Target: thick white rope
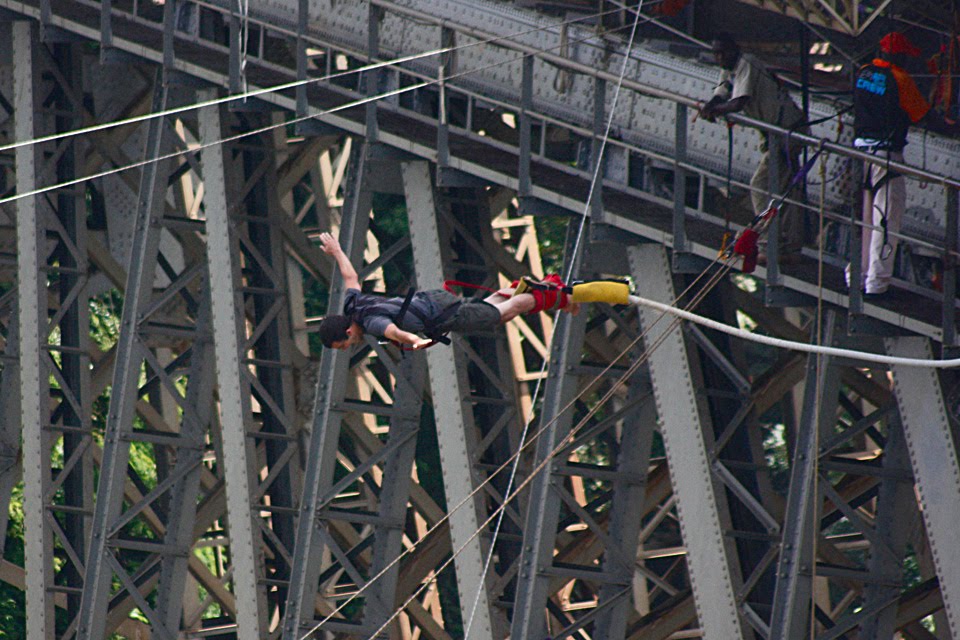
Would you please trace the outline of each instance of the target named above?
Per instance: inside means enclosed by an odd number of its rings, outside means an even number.
[[[888,365],[923,367],[943,369],[960,367],[960,359],[933,360],[898,357],[855,350],[815,345],[760,335],[747,330],[731,326],[670,305],[630,294],[629,299],[631,304],[646,306],[719,331],[735,337],[761,344],[808,353],[812,353]]]

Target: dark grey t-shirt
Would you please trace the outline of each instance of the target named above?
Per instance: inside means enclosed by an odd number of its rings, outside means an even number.
[[[389,297],[364,293],[356,289],[348,289],[345,298],[344,313],[363,328],[364,332],[383,339],[387,327],[392,323],[396,323],[396,316],[404,302],[404,297]],[[423,322],[410,309],[426,317],[436,317],[443,310],[424,292],[417,292],[411,300],[408,309],[399,325],[409,332],[418,333],[424,330]]]

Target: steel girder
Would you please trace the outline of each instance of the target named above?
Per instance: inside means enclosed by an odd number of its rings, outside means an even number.
[[[274,187],[278,179],[272,137],[260,135],[234,145],[217,145],[203,157],[211,283],[217,292],[232,292],[213,296],[213,324],[216,349],[227,498],[240,615],[252,615],[251,619],[238,619],[240,635],[269,633],[272,619],[283,615],[293,555],[297,494],[301,484],[298,424],[294,421],[293,348],[286,291],[287,265],[278,218],[284,216]],[[239,131],[262,128],[266,122],[262,112],[238,113],[225,123],[214,108],[201,111],[201,141],[219,140]]]
[[[770,638],[781,640],[809,635],[812,577],[815,573],[815,540],[820,518],[820,487],[818,475],[818,446],[821,438],[830,435],[837,409],[837,396],[839,388],[839,376],[832,359],[811,354],[807,360],[801,420],[797,432],[791,467],[790,487],[784,521],[782,549],[779,560],[775,593],[770,623]],[[819,344],[834,345],[836,317],[831,312],[824,319],[823,334]]]
[[[853,36],[857,36],[863,33],[881,16],[887,17],[891,14],[911,22],[922,24],[948,34],[953,26],[947,1],[940,3],[929,0],[915,0],[909,3],[896,3],[892,0],[737,0],[740,2],[779,13]]]
[[[88,290],[84,190],[78,187],[45,197],[34,196],[18,201],[18,263],[20,308],[20,352],[25,354],[27,370],[20,383],[25,495],[25,536],[28,584],[28,637],[39,638],[55,636],[53,611],[56,594],[65,594],[68,617],[76,616],[83,587],[86,543],[93,482],[90,379],[88,343]],[[18,140],[76,128],[78,89],[70,84],[78,79],[79,49],[67,44],[40,44],[31,22],[13,23],[16,130]],[[74,179],[80,155],[79,141],[61,140],[41,148],[29,147],[17,152],[17,191],[23,194],[50,180],[59,182]],[[57,568],[53,559],[55,545],[65,552],[65,563]]]
[[[955,425],[951,425],[937,370],[893,366],[894,389],[900,410],[908,448],[922,508],[922,514],[929,538],[950,634],[956,636],[960,631],[958,612],[960,593],[960,559],[956,554],[943,549],[942,544],[955,534],[956,523],[960,517],[960,472]],[[885,339],[886,351],[892,355],[919,358],[932,358],[932,351],[925,339],[913,337]]]
[[[340,571],[362,583],[361,572],[355,569],[350,553],[359,536],[354,531],[352,536],[342,534],[352,529],[346,517],[340,518],[329,507],[342,489],[337,483],[338,451],[345,411],[343,407],[347,394],[351,354],[324,349],[320,364],[310,441],[305,472],[292,575],[283,632],[285,639],[298,639],[315,628],[318,586],[323,570],[328,570],[324,582],[337,584],[338,571],[329,571],[332,563],[323,559],[332,556],[341,567]],[[339,241],[352,261],[358,261],[363,254],[369,222],[371,191],[364,183],[368,178],[366,169],[367,149],[366,144],[352,148],[339,235]],[[329,305],[331,309],[342,309],[346,289],[335,277],[331,280]],[[333,612],[331,607],[319,612],[324,616]]]
[[[87,572],[77,637],[98,638],[111,631],[111,622],[134,606],[146,616],[158,637],[176,638],[179,629],[187,579],[199,516],[196,506],[205,469],[202,464],[213,408],[214,369],[210,367],[208,290],[202,263],[188,261],[173,265],[160,247],[162,230],[177,234],[175,221],[166,213],[166,202],[171,177],[186,160],[148,163],[141,175],[131,236],[131,261],[124,288],[124,304],[117,346]],[[145,157],[152,158],[175,149],[174,124],[163,118],[154,118],[147,127]],[[151,451],[156,483],[149,487],[127,467],[133,446],[138,452]],[[154,88],[153,111],[158,112],[174,104],[158,77]],[[215,480],[207,479],[205,490],[212,490]],[[164,285],[156,288],[159,270]],[[122,585],[119,591],[114,588],[114,580]],[[192,99],[192,92],[180,98]]]
[[[484,501],[473,496],[479,484],[473,462],[477,459],[478,426],[469,400],[472,392],[468,374],[469,361],[460,349],[434,349],[426,353],[437,431],[438,453],[443,472],[443,484],[449,518],[450,543],[455,555],[457,585],[466,625],[480,637],[494,637],[496,614],[491,608],[492,604],[487,584],[493,581],[494,575],[484,574],[489,543],[474,534],[485,529],[482,524],[487,514],[483,507]],[[444,279],[444,255],[451,251],[449,234],[442,236],[438,228],[439,206],[433,186],[429,164],[424,162],[406,162],[401,166],[410,224],[410,235],[417,281],[421,288],[431,288]]]
[[[683,335],[671,326],[652,328],[659,318],[655,313],[643,309],[641,316],[644,329],[653,333],[644,340],[650,355],[650,373],[676,498],[679,518],[687,553],[687,563],[702,632],[709,638],[742,638],[743,634],[735,594],[738,585],[738,571],[733,563],[733,548],[724,531],[729,526],[723,496],[711,473],[706,451],[713,446],[705,398],[696,392]],[[628,250],[633,273],[638,274],[639,294],[664,302],[676,299],[665,249],[654,245],[642,245]]]

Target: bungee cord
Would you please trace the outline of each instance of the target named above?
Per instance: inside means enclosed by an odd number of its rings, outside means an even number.
[[[649,307],[675,316],[751,342],[807,353],[826,355],[878,364],[946,369],[960,367],[960,358],[948,359],[923,359],[892,356],[857,350],[823,346],[760,335],[747,330],[735,327],[662,303],[642,297],[630,295],[631,303]]]

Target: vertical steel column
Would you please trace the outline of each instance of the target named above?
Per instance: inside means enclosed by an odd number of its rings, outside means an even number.
[[[681,165],[686,162],[687,152],[688,122],[686,105],[677,102],[676,108],[674,158],[673,191],[673,219],[672,223],[673,245],[673,266],[675,270],[681,267],[682,257],[689,249],[686,231],[686,186],[687,170]]]
[[[241,68],[242,62],[242,51],[244,44],[241,40],[249,35],[243,31],[240,21],[240,0],[232,0],[231,5],[231,11],[228,28],[229,37],[228,90],[230,94],[243,93],[242,72]]]
[[[556,319],[551,347],[549,370],[544,389],[534,467],[545,464],[531,484],[524,530],[524,544],[520,562],[520,575],[511,628],[511,637],[520,640],[540,640],[546,636],[547,603],[550,596],[550,584],[554,577],[550,570],[557,539],[557,529],[562,501],[556,496],[563,477],[556,472],[560,462],[553,456],[553,452],[569,434],[573,419],[572,411],[563,411],[576,394],[578,378],[571,370],[579,364],[586,326],[586,312],[575,316],[564,314]]]
[[[525,55],[522,62],[521,93],[519,120],[519,155],[518,178],[518,197],[521,203],[521,212],[523,208],[523,203],[525,199],[530,197],[532,184],[530,168],[531,158],[531,117],[530,112],[533,106],[533,75],[535,59],[532,55]]]
[[[0,540],[5,540],[8,523],[10,498],[15,486],[22,479],[21,446],[21,411],[20,406],[21,392],[19,352],[19,332],[18,309],[15,305],[7,326],[7,342],[2,356],[4,363],[0,379],[0,452]]]
[[[606,121],[605,117],[606,83],[602,78],[596,77],[594,83],[593,139],[591,141],[591,168],[594,172],[595,178],[592,182],[593,186],[592,199],[590,203],[590,213],[592,220],[596,223],[603,222],[604,207],[603,202],[604,160],[601,155],[603,147],[603,139]]]
[[[112,0],[101,0],[100,21],[100,57],[102,64],[108,56],[108,51],[113,47],[112,36]]]
[[[384,12],[383,8],[370,2],[368,6],[367,60],[370,65],[376,62],[379,53],[380,36],[379,38],[380,23],[383,18]],[[370,101],[365,106],[366,139],[369,144],[377,141],[379,133],[377,118],[378,108],[377,101]],[[364,72],[365,94],[369,97],[375,96],[380,91],[380,80],[382,72],[377,69]]]
[[[377,527],[369,572],[370,576],[380,576],[369,588],[367,621],[379,627],[394,613],[400,564],[393,561],[403,552],[403,539],[408,505],[410,501],[410,488],[420,422],[421,404],[426,380],[423,353],[401,358],[399,365],[400,373],[397,377],[393,397],[395,414],[391,417],[387,445],[393,450],[383,466],[379,515],[382,521]],[[430,217],[424,210],[417,209],[417,217]]]
[[[315,626],[315,610],[319,578],[321,574],[325,524],[320,515],[332,498],[330,494],[334,481],[342,422],[346,413],[342,403],[346,393],[350,354],[324,348],[320,363],[309,447],[307,452],[299,519],[292,564],[293,568],[283,626],[283,640],[298,640]],[[355,144],[351,152],[339,238],[345,252],[356,265],[361,259],[365,248],[372,194],[367,185],[367,144]],[[341,279],[334,273],[330,287],[328,313],[338,313],[342,309],[346,290]]]
[[[456,555],[455,564],[461,607],[466,611],[478,602],[471,635],[476,638],[493,638],[491,605],[485,584],[481,579],[484,561],[484,545],[475,534],[481,526],[477,498],[468,497],[476,485],[472,471],[474,463],[467,448],[466,431],[471,428],[472,415],[463,406],[463,398],[470,394],[465,381],[465,366],[458,366],[455,350],[451,348],[434,348],[426,351],[436,424],[443,425],[437,431],[444,487],[448,509],[455,509],[449,519],[452,548]],[[401,165],[417,282],[441,282],[444,278],[434,197],[428,162],[406,162]]]
[[[782,548],[779,561],[770,628],[770,639],[787,640],[803,637],[808,633],[812,590],[812,578],[815,574],[816,558],[813,553],[815,540],[819,536],[820,492],[817,488],[818,433],[830,433],[836,423],[837,400],[839,391],[839,373],[830,358],[813,354],[808,356],[803,401],[803,414],[797,435],[784,523]],[[824,321],[823,344],[832,345],[836,334],[836,316],[828,311]]]
[[[779,214],[772,217],[767,232],[767,245],[766,250],[768,259],[767,266],[767,300],[771,300],[769,290],[782,284],[779,266],[780,240],[783,205],[781,205]],[[779,136],[771,133],[766,135],[768,150],[768,178],[766,187],[768,200],[776,198],[780,188],[781,155],[780,151],[783,145]]]
[[[49,472],[50,432],[44,427],[48,421],[49,388],[46,355],[40,348],[41,336],[46,336],[47,312],[47,296],[41,268],[42,215],[38,196],[17,200],[17,254],[21,375],[20,393],[23,458],[27,636],[28,640],[45,640],[54,637],[54,595],[45,588],[52,582],[52,563],[48,562],[47,550],[52,548],[52,535],[45,523],[45,499],[43,492]],[[18,21],[12,24],[14,80],[15,132],[17,140],[29,140],[38,136],[35,121],[38,104],[36,93],[35,50],[36,35],[32,22]],[[16,185],[18,194],[37,189],[37,149],[33,144],[16,149]]]
[[[949,421],[938,373],[935,369],[892,365],[894,390],[899,408],[918,492],[920,496],[921,508],[939,582],[940,589],[952,637],[960,637],[960,554],[956,553],[955,544],[957,525],[960,521],[960,465],[955,437]],[[887,354],[896,356],[931,359],[932,351],[925,337],[899,337],[884,339]]]
[[[284,220],[275,188],[277,181],[277,159],[272,136],[257,136],[233,151],[234,168],[242,177],[241,199],[232,207],[237,213],[231,219],[231,229],[235,234],[242,266],[238,309],[247,310],[240,326],[241,376],[241,394],[260,406],[248,416],[250,447],[259,456],[257,464],[266,474],[253,485],[251,510],[262,531],[265,551],[263,573],[258,579],[269,583],[268,595],[270,608],[285,606],[287,581],[291,570],[289,559],[294,546],[296,503],[293,486],[300,486],[299,435],[294,420],[293,358],[285,262],[287,256],[279,227]],[[268,113],[239,114],[237,126],[240,130],[259,129],[269,118]],[[266,520],[259,514],[269,514]]]
[[[870,573],[874,580],[865,586],[863,610],[873,612],[861,627],[861,638],[891,638],[895,636],[898,598],[902,591],[903,563],[907,543],[917,521],[910,512],[915,501],[914,489],[912,483],[902,478],[910,474],[910,461],[899,416],[894,416],[888,420],[887,440],[884,444],[883,469],[888,473],[882,477],[878,495],[876,531],[878,539],[882,544],[873,543],[869,563]]]
[[[178,630],[183,585],[170,583],[163,586],[173,592],[176,614],[162,616],[175,626],[169,628],[146,602],[135,579],[128,575],[122,555],[124,549],[155,552],[163,558],[160,563],[169,572],[180,562],[179,576],[185,575],[185,565],[192,538],[183,547],[172,549],[159,542],[130,541],[122,529],[144,506],[132,507],[122,514],[131,442],[137,441],[178,447],[178,469],[193,460],[190,474],[199,473],[204,427],[196,423],[180,432],[191,442],[184,446],[174,433],[159,439],[155,433],[135,428],[136,408],[140,393],[139,386],[143,366],[160,376],[160,369],[141,333],[150,321],[160,241],[160,228],[164,210],[168,163],[146,163],[141,174],[133,233],[132,259],[126,282],[125,295],[104,445],[90,550],[87,556],[85,583],[78,623],[78,638],[100,638],[110,631],[107,627],[107,613],[113,599],[112,588],[115,577],[150,621],[156,634],[163,638],[175,638]],[[160,156],[167,123],[163,118],[150,120],[144,154],[149,158]],[[152,109],[158,113],[167,107],[167,90],[157,75]],[[182,527],[192,536],[193,511],[176,516],[186,519]],[[185,407],[183,424],[191,424],[194,415]],[[158,560],[155,555],[144,567],[152,566]],[[201,384],[199,375],[190,385]],[[158,478],[160,487],[165,478]]]
[[[251,510],[251,483],[257,481],[256,451],[252,451],[247,436],[250,398],[241,393],[243,375],[240,364],[242,310],[241,281],[238,261],[232,258],[238,254],[237,240],[230,228],[225,151],[222,145],[206,150],[202,158],[207,224],[210,287],[218,294],[212,296],[212,319],[217,369],[227,502],[235,594],[237,602],[237,637],[241,640],[255,640],[267,634],[267,608],[265,591],[258,582],[263,562],[257,523]],[[223,138],[219,107],[202,108],[199,113],[201,142],[207,142]],[[215,99],[215,91],[205,91],[200,101]]]
[[[735,640],[743,637],[735,596],[734,578],[722,527],[719,507],[721,496],[712,479],[705,446],[703,414],[692,379],[687,349],[682,331],[673,329],[650,355],[649,365],[677,506],[683,539],[687,548],[687,563],[701,629],[707,639]],[[669,304],[675,296],[666,250],[661,245],[646,244],[628,248],[631,272],[645,275],[638,282],[638,295]],[[643,307],[640,312],[643,327],[651,327],[660,314]],[[661,329],[645,342],[648,346],[661,335]]]
[[[50,359],[52,376],[57,379],[57,400],[52,403],[49,422],[54,434],[59,436],[64,459],[62,467],[51,474],[49,486],[45,490],[48,512],[56,517],[48,521],[70,561],[63,563],[56,571],[55,583],[66,588],[68,618],[73,619],[79,610],[84,568],[76,560],[83,557],[87,545],[89,513],[93,506],[93,473],[91,417],[89,337],[90,331],[86,226],[87,215],[84,186],[58,190],[52,200],[55,215],[48,221],[47,239],[56,239],[52,253],[47,259],[50,287],[57,291],[57,310],[42,341],[54,356]],[[82,124],[78,85],[82,75],[78,49],[67,43],[53,43],[42,49],[50,62],[56,82],[51,96],[56,132],[74,130]],[[58,159],[53,174],[57,183],[76,179],[80,140],[68,140],[57,142]],[[55,488],[62,488],[63,500],[54,498]],[[50,548],[48,562],[52,560],[54,550]]]
[[[171,72],[173,72],[175,63],[174,37],[177,8],[179,0],[165,0],[163,7],[163,68],[165,81],[169,80]]]
[[[455,51],[444,51],[440,56],[438,68],[439,89],[437,135],[437,162],[438,172],[447,168],[449,161],[449,124],[448,101],[445,79],[454,71]],[[451,49],[455,43],[455,32],[448,27],[441,27],[440,45],[441,49]]]
[[[956,307],[955,303],[957,295],[957,258],[956,254],[958,250],[958,219],[960,204],[960,196],[957,189],[946,186],[945,230],[945,242],[943,264],[943,282],[942,349],[944,358],[950,358],[955,356],[957,349]]]
[[[211,324],[211,292],[208,278],[203,276],[200,286],[203,292],[196,311],[196,336],[190,350],[189,376],[185,396],[187,410],[183,411],[185,418],[181,425],[181,442],[168,477],[175,479],[170,490],[169,504],[173,507],[167,511],[167,525],[164,541],[173,551],[164,555],[160,565],[159,585],[156,598],[156,609],[164,626],[171,630],[179,628],[184,610],[188,572],[198,517],[197,511],[179,505],[192,505],[200,492],[205,446],[204,440],[209,431],[208,427],[213,415],[214,407],[211,401],[216,386]]]
[[[616,468],[623,475],[614,481],[610,520],[608,531],[609,539],[618,546],[604,554],[603,571],[616,578],[601,587],[597,605],[599,611],[593,635],[598,638],[620,639],[626,637],[627,624],[633,609],[631,598],[633,580],[636,573],[632,564],[625,564],[623,558],[636,558],[640,530],[645,510],[640,507],[644,502],[647,486],[647,476],[653,437],[657,422],[655,403],[650,399],[642,399],[648,391],[634,381],[629,387],[627,401],[639,405],[624,418]],[[633,273],[635,281],[646,274]],[[632,361],[642,355],[634,352]]]
[[[308,111],[307,85],[303,84],[307,77],[308,62],[306,36],[309,19],[309,0],[298,0],[297,9],[297,27],[296,50],[297,78],[299,83],[295,89],[296,103],[296,118],[304,118]]]

